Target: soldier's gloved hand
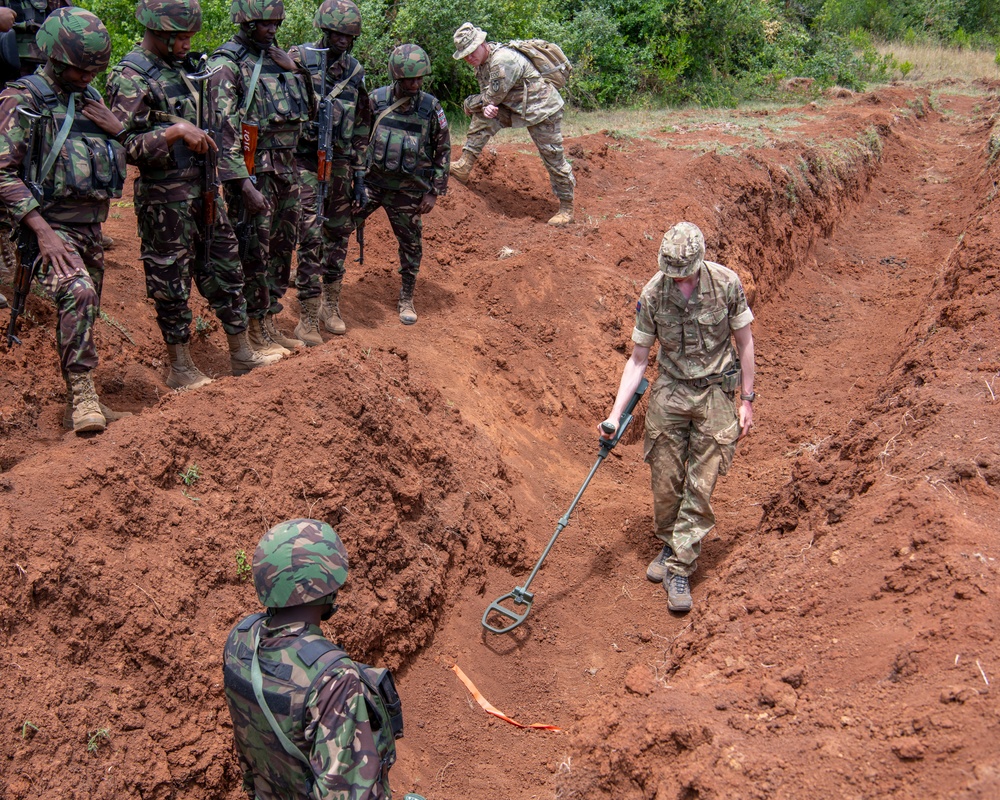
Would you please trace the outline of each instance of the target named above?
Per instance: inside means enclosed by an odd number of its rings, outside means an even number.
[[[369,199],[367,190],[365,184],[365,173],[362,171],[355,171],[353,174],[353,206],[359,210],[363,209],[368,203]]]

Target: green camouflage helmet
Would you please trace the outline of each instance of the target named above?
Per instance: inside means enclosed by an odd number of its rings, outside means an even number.
[[[321,30],[331,31],[356,37],[361,35],[361,15],[358,6],[350,0],[323,0],[314,17],[314,25]]]
[[[348,558],[346,549],[334,529],[328,524],[317,520],[300,518],[281,523],[269,530],[257,546],[253,560],[253,575],[255,587],[261,604],[269,608],[282,608],[315,603],[335,594],[346,581],[348,572]]]
[[[198,32],[202,27],[202,11],[198,0],[139,0],[135,15],[138,22],[148,29],[155,31],[169,33]]]
[[[83,70],[95,69],[102,70],[107,67],[111,56],[111,40],[107,29],[97,16],[79,7],[56,8],[41,25],[36,35],[36,43],[49,59]]]
[[[398,46],[392,51],[388,64],[391,77],[396,80],[426,76],[431,74],[431,62],[427,53],[419,46],[412,44],[403,44]]]
[[[285,12],[282,0],[233,0],[230,11],[232,21],[236,24],[247,23],[258,20],[270,21],[275,20],[280,21],[285,18]]]

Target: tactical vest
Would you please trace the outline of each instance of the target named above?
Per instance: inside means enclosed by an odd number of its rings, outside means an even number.
[[[414,101],[417,109],[403,112],[397,108],[381,117],[383,112],[393,104],[391,86],[384,86],[375,90],[372,95],[375,118],[382,117],[373,133],[369,151],[370,167],[388,174],[415,176],[427,184],[433,176],[433,126],[437,120],[433,96],[421,91]]]
[[[120,197],[126,176],[125,152],[121,145],[82,114],[82,103],[79,103],[68,135],[48,174],[41,179],[43,212],[56,212],[63,218],[82,224],[104,221],[110,199]],[[66,116],[67,107],[47,81],[40,74],[32,74],[12,83],[12,87],[29,90],[43,119],[42,132],[43,137],[42,158],[47,158]],[[100,94],[92,87],[87,87],[86,97],[100,101]]]
[[[44,63],[46,56],[37,45],[35,40],[38,29],[50,13],[48,0],[7,0],[6,6],[16,13],[16,20],[14,30],[16,34],[18,54],[22,61],[34,61],[40,63]]]
[[[303,733],[309,721],[306,700],[330,668],[357,669],[362,685],[370,723],[381,765],[380,781],[388,797],[388,771],[396,759],[395,738],[402,737],[402,716],[390,675],[388,696],[395,699],[395,710],[390,710],[372,681],[389,674],[387,670],[376,670],[351,661],[343,650],[322,636],[306,633],[295,638],[286,648],[304,665],[304,670],[288,664],[259,659],[264,680],[263,697],[282,731],[298,749],[308,756],[310,747]],[[286,754],[257,702],[251,681],[251,669],[255,637],[268,616],[262,613],[245,618],[230,633],[224,652],[224,685],[233,720],[235,734],[245,753],[268,752],[265,763],[253,764],[256,773],[263,772],[262,778],[281,796],[312,797],[314,779],[303,763]]]
[[[357,108],[365,77],[362,68],[348,82],[333,101],[332,107],[331,146],[331,159],[349,159],[352,151]],[[322,77],[320,73],[322,65],[322,55],[314,50],[309,50],[305,44],[294,48],[299,54],[301,63],[310,73],[315,93],[319,96],[322,86]],[[314,121],[304,127],[297,156],[307,159],[314,164],[316,159],[317,129]],[[359,63],[353,56],[347,53],[344,62],[344,68],[339,79],[331,80],[328,74],[326,81],[326,89],[329,94],[344,78],[351,75]]]
[[[151,94],[152,123],[164,129],[176,121],[166,119],[166,114],[183,119],[197,126],[196,111],[196,99],[182,79],[176,79],[166,83],[161,80],[163,68],[151,61],[145,53],[139,50],[133,50],[122,58],[119,67],[126,64],[144,78]],[[147,163],[139,164],[140,175],[146,181],[173,181],[196,180],[200,178],[203,159],[187,147],[181,138],[172,144],[169,155],[160,164]]]
[[[262,55],[263,61],[257,84],[244,121],[258,124],[257,150],[277,150],[292,149],[296,146],[302,124],[310,119],[310,97],[297,74],[284,71],[273,59]],[[218,47],[214,55],[222,55],[234,61],[243,76],[245,87],[248,88],[257,58],[246,46],[231,40]]]

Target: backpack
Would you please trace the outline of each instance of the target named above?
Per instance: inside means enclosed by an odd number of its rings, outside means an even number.
[[[540,39],[529,39],[527,40],[514,40],[507,42],[505,46],[512,48],[526,57],[538,71],[543,79],[547,81],[557,89],[565,87],[572,72],[573,66],[559,45]]]

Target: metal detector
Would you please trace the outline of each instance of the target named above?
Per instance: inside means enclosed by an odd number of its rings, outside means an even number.
[[[530,612],[534,596],[528,589],[561,532],[568,525],[570,516],[602,462],[619,441],[633,420],[633,411],[648,386],[648,380],[642,378],[634,394],[620,417],[615,435],[609,439],[601,438],[599,442],[600,449],[597,458],[586,479],[566,512],[559,520],[554,533],[537,563],[523,586],[516,587],[513,591],[498,598],[485,611],[482,620],[482,626],[491,633],[498,634],[508,633],[523,623]],[[512,623],[503,627],[492,626],[487,620],[492,612]],[[608,434],[612,433],[609,423],[602,423],[602,429]],[[509,608],[500,604],[510,599],[516,609]]]

